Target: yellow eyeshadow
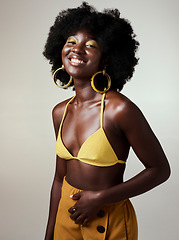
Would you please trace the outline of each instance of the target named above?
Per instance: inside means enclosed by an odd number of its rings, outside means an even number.
[[[88,41],[87,41],[85,45],[88,46],[89,46],[89,45],[93,47],[98,48],[98,45],[96,41],[94,40],[90,40]],[[67,43],[77,43],[77,39],[74,37],[69,37],[66,42]]]
[[[91,45],[97,48],[98,46],[97,42],[94,40],[90,40],[86,42],[86,45]]]
[[[70,37],[67,39],[67,43],[70,42],[75,42],[76,44],[76,39],[74,37]]]

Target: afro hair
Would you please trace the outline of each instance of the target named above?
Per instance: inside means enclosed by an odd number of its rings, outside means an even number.
[[[98,12],[96,9],[85,2],[83,2],[80,7],[74,8],[70,8],[66,10],[61,11],[56,18],[54,25],[50,29],[46,44],[44,49],[43,54],[49,61],[52,66],[52,73],[58,68],[62,66],[61,52],[66,41],[69,36],[79,30],[86,28],[90,32],[94,34],[98,43],[103,54],[103,58],[107,59],[107,63],[106,72],[110,75],[111,79],[111,89],[114,89],[118,91],[121,91],[125,83],[132,77],[134,72],[134,68],[138,62],[138,58],[136,58],[136,52],[138,48],[139,44],[135,39],[136,35],[134,34],[133,30],[129,21],[123,18],[120,18],[120,13],[118,9],[106,9],[102,12]],[[66,84],[68,80],[64,76],[61,80],[62,84]]]

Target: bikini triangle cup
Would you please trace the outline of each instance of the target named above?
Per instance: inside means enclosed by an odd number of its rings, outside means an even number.
[[[111,145],[110,144],[106,135],[103,128],[103,116],[104,104],[105,92],[102,97],[101,104],[100,124],[100,128],[85,140],[86,141],[82,144],[76,157],[73,156],[68,150],[65,146],[62,140],[61,134],[62,128],[63,123],[67,112],[68,106],[72,101],[75,97],[75,96],[71,98],[69,102],[66,105],[62,119],[60,126],[56,144],[56,154],[61,158],[67,160],[76,159],[80,161],[91,165],[104,167],[107,166],[111,166],[120,163],[124,164],[126,162],[122,160],[118,160],[118,159]]]

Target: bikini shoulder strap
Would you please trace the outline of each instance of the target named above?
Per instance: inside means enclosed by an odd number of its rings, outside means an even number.
[[[75,97],[74,95],[67,103],[65,107],[62,119],[60,125],[60,129],[59,127],[60,131],[64,120],[64,118],[65,118],[68,106],[72,101]]]
[[[103,128],[103,119],[104,105],[105,93],[103,93],[101,103],[101,107],[100,120],[100,127]]]

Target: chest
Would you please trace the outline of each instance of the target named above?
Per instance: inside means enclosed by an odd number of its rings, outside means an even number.
[[[65,117],[62,125],[61,134],[64,144],[70,149],[79,149],[82,144],[94,133],[100,128],[101,116],[101,109],[99,104],[95,108],[86,106],[77,108],[73,107],[69,108]]]
[[[122,158],[120,159],[125,159],[125,154],[121,153],[127,149],[128,149],[128,144],[122,131],[116,130],[115,125],[113,119],[113,111],[109,111],[107,106],[101,109],[101,104],[97,102],[97,104],[75,108],[75,105],[68,106],[66,113],[61,125],[61,137],[63,144],[70,153],[74,156],[78,156],[78,154],[83,147],[84,151],[84,145],[92,147],[93,144],[98,145],[99,142],[107,141],[107,145],[110,144],[113,149],[118,157],[122,154]]]

